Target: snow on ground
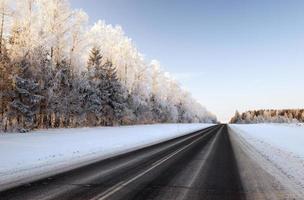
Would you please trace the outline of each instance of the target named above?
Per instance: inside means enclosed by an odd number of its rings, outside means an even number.
[[[251,124],[245,125],[229,125],[232,130],[240,136],[241,140],[244,139],[248,144],[254,148],[257,153],[263,158],[259,160],[261,166],[273,175],[275,176],[295,191],[303,193],[304,189],[304,126],[301,124]]]
[[[145,125],[133,126],[111,127],[87,128],[42,130],[24,134],[0,134],[0,190],[4,189],[29,181],[52,175],[91,163],[107,158],[151,145],[193,132],[197,130],[209,127],[212,124],[164,124],[162,125]]]

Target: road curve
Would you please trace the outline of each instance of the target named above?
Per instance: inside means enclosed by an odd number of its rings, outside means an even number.
[[[241,199],[245,199],[245,196],[236,160],[226,125],[217,125],[191,134],[123,155],[119,156],[51,177],[11,189],[0,193],[0,200],[56,200],[77,200],[132,199],[199,199],[231,199],[236,200]]]

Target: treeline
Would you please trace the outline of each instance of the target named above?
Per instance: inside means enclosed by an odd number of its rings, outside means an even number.
[[[260,110],[248,111],[241,114],[237,111],[236,110],[235,116],[231,118],[230,123],[238,123],[240,124],[245,123],[243,124],[252,123],[303,123],[304,121],[304,109],[283,109],[281,110],[269,109],[267,110]]]
[[[157,61],[147,63],[143,57],[137,50],[131,40],[124,35],[121,27],[108,25],[101,21],[91,27],[87,25],[87,14],[80,10],[71,10],[68,0],[26,0],[22,1],[6,0],[0,0],[0,32],[0,130],[5,132],[18,131],[23,132],[34,129],[47,128],[94,126],[103,125],[107,126],[128,124],[163,123],[216,122],[216,117],[210,113],[195,100],[191,96],[188,92],[182,89],[179,85],[168,73],[163,71]]]

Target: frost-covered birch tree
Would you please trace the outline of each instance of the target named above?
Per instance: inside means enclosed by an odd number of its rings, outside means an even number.
[[[71,9],[68,0],[26,0],[22,1],[6,0],[0,0],[0,78],[0,99],[0,129],[4,131],[21,130],[25,131],[35,128],[48,128],[111,125],[153,123],[166,123],[215,122],[216,118],[190,96],[169,73],[164,71],[160,63],[156,60],[148,61],[138,50],[131,39],[124,34],[123,27],[110,25],[101,20],[90,26],[85,11]]]

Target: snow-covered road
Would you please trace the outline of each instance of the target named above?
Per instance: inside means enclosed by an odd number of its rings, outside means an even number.
[[[165,124],[161,125],[148,125],[115,127],[91,128],[65,129],[60,129],[37,131],[25,134],[0,134],[0,190],[16,185],[23,182],[28,182],[36,179],[53,175],[57,173],[69,170],[113,156],[128,152],[164,141],[211,126],[213,124]]]

